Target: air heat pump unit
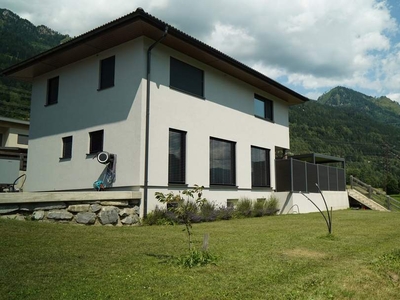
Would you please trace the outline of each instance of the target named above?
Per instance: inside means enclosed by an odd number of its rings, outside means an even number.
[[[105,151],[101,152],[97,155],[97,161],[102,164],[107,164],[113,161],[114,159],[114,154],[111,154]]]

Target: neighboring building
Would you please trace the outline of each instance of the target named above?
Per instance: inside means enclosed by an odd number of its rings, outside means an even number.
[[[156,191],[181,190],[196,184],[204,186],[206,198],[226,205],[227,201],[245,196],[254,198],[268,197],[276,187],[274,158],[289,148],[289,127],[288,112],[289,106],[303,103],[308,99],[271,79],[150,15],[138,8],[135,12],[93,30],[57,47],[7,69],[3,73],[10,77],[32,82],[31,119],[27,187],[28,191],[51,191],[92,190],[93,182],[102,178],[106,167],[93,159],[97,153],[104,150],[117,155],[116,174],[113,190],[127,190],[142,191],[144,215],[157,205],[154,195]]]
[[[18,177],[25,173],[26,169],[28,143],[29,127],[29,122],[0,116],[0,192],[3,187],[7,187],[15,182]],[[21,182],[17,182],[17,187],[21,187]]]

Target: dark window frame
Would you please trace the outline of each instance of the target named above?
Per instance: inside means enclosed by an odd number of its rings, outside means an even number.
[[[113,87],[115,86],[115,55],[114,55],[101,60],[100,59],[100,64],[99,69],[100,67],[99,76],[99,86],[98,91]]]
[[[104,143],[104,130],[96,130],[98,131],[89,132],[89,154],[96,154],[103,151]]]
[[[197,97],[204,99],[204,70],[200,69],[180,60],[170,56],[170,88]]]
[[[168,165],[168,184],[185,184],[186,178],[186,136],[187,132],[170,128],[169,131]],[[171,134],[178,134],[179,142],[179,157],[177,161],[173,162],[172,159],[172,151],[175,151],[172,148],[173,144],[173,140],[171,138]]]
[[[251,146],[251,169],[252,183],[252,187],[271,187],[271,177],[270,154],[271,150],[269,149],[255,146]],[[261,152],[261,151],[265,152],[265,161],[264,159],[265,166],[264,170],[255,170],[255,163],[254,159],[255,153],[257,151]],[[258,176],[255,175],[256,171],[258,174]],[[262,164],[260,168],[263,168]]]
[[[209,178],[210,182],[210,186],[236,186],[236,142],[222,139],[213,137],[210,137],[210,163],[209,168],[210,176]],[[219,174],[213,171],[213,166],[216,165],[218,159],[215,159],[214,156],[215,156],[214,151],[217,150],[213,143],[223,143],[229,145],[229,149],[230,153],[229,154],[230,158],[229,167],[229,176],[225,176],[227,174],[221,173]],[[230,178],[227,181],[225,177]],[[220,177],[218,181],[218,177]],[[223,159],[226,160],[228,159]]]
[[[254,115],[258,118],[273,122],[274,120],[274,116],[273,107],[274,109],[273,101],[271,100],[256,94],[255,93],[253,101],[254,107]],[[263,105],[262,114],[258,114],[256,110],[256,103],[257,101],[261,102]]]
[[[67,136],[62,138],[62,159],[68,159],[72,158],[72,154],[73,138],[72,136]]]
[[[59,76],[55,76],[57,77],[49,78],[47,81],[47,91],[46,102],[45,106],[53,105],[58,103],[59,87]]]

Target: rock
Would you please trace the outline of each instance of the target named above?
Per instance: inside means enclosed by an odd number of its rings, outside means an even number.
[[[81,212],[76,215],[76,222],[82,224],[94,224],[96,220],[96,215],[95,213],[87,212]]]
[[[133,224],[136,224],[140,222],[140,219],[138,215],[132,215]]]
[[[73,214],[65,210],[53,210],[48,212],[47,217],[48,219],[61,220],[70,220],[73,218]]]
[[[5,219],[14,219],[18,216],[15,214],[11,215],[1,215],[0,218]]]
[[[131,215],[136,214],[135,209],[131,208],[125,208],[123,209],[119,212],[119,216],[122,217],[126,217]]]
[[[128,201],[127,201],[121,200],[123,201],[101,201],[101,205],[106,206],[129,206],[129,205]]]
[[[134,209],[136,214],[139,215],[140,215],[140,207],[138,206],[134,206],[133,209]]]
[[[101,224],[105,225],[110,224],[117,224],[119,219],[118,215],[119,209],[116,207],[111,206],[107,206],[102,208],[98,216],[101,223]]]
[[[21,203],[20,210],[25,211],[48,210],[50,210],[63,209],[67,207],[66,203],[62,202],[51,202],[45,203],[41,202],[43,203],[34,203],[26,204],[22,204]]]
[[[128,216],[125,218],[121,219],[121,223],[125,225],[131,225],[133,224],[133,220],[132,216]]]
[[[0,205],[0,214],[6,214],[14,212],[18,210],[19,210],[19,206],[17,205]]]
[[[32,220],[42,220],[44,218],[45,214],[43,210],[38,210],[40,211],[34,211],[32,215]]]
[[[26,220],[25,216],[23,215],[17,215],[15,218],[15,220],[24,221]]]
[[[74,213],[84,212],[88,212],[90,207],[90,204],[77,204],[73,205],[70,205],[67,210],[70,212],[76,212]]]
[[[93,204],[91,205],[90,206],[90,211],[96,213],[100,211],[102,207],[100,204]]]

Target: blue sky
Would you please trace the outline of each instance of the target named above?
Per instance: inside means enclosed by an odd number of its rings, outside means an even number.
[[[345,86],[372,96],[386,95],[393,100],[400,102],[400,2],[393,0],[219,0],[191,1],[187,0],[0,0],[0,8],[7,8],[36,25],[43,24],[61,33],[76,36],[131,12],[141,7],[153,15],[263,73],[273,79],[312,99],[316,99],[325,92],[338,85]]]

